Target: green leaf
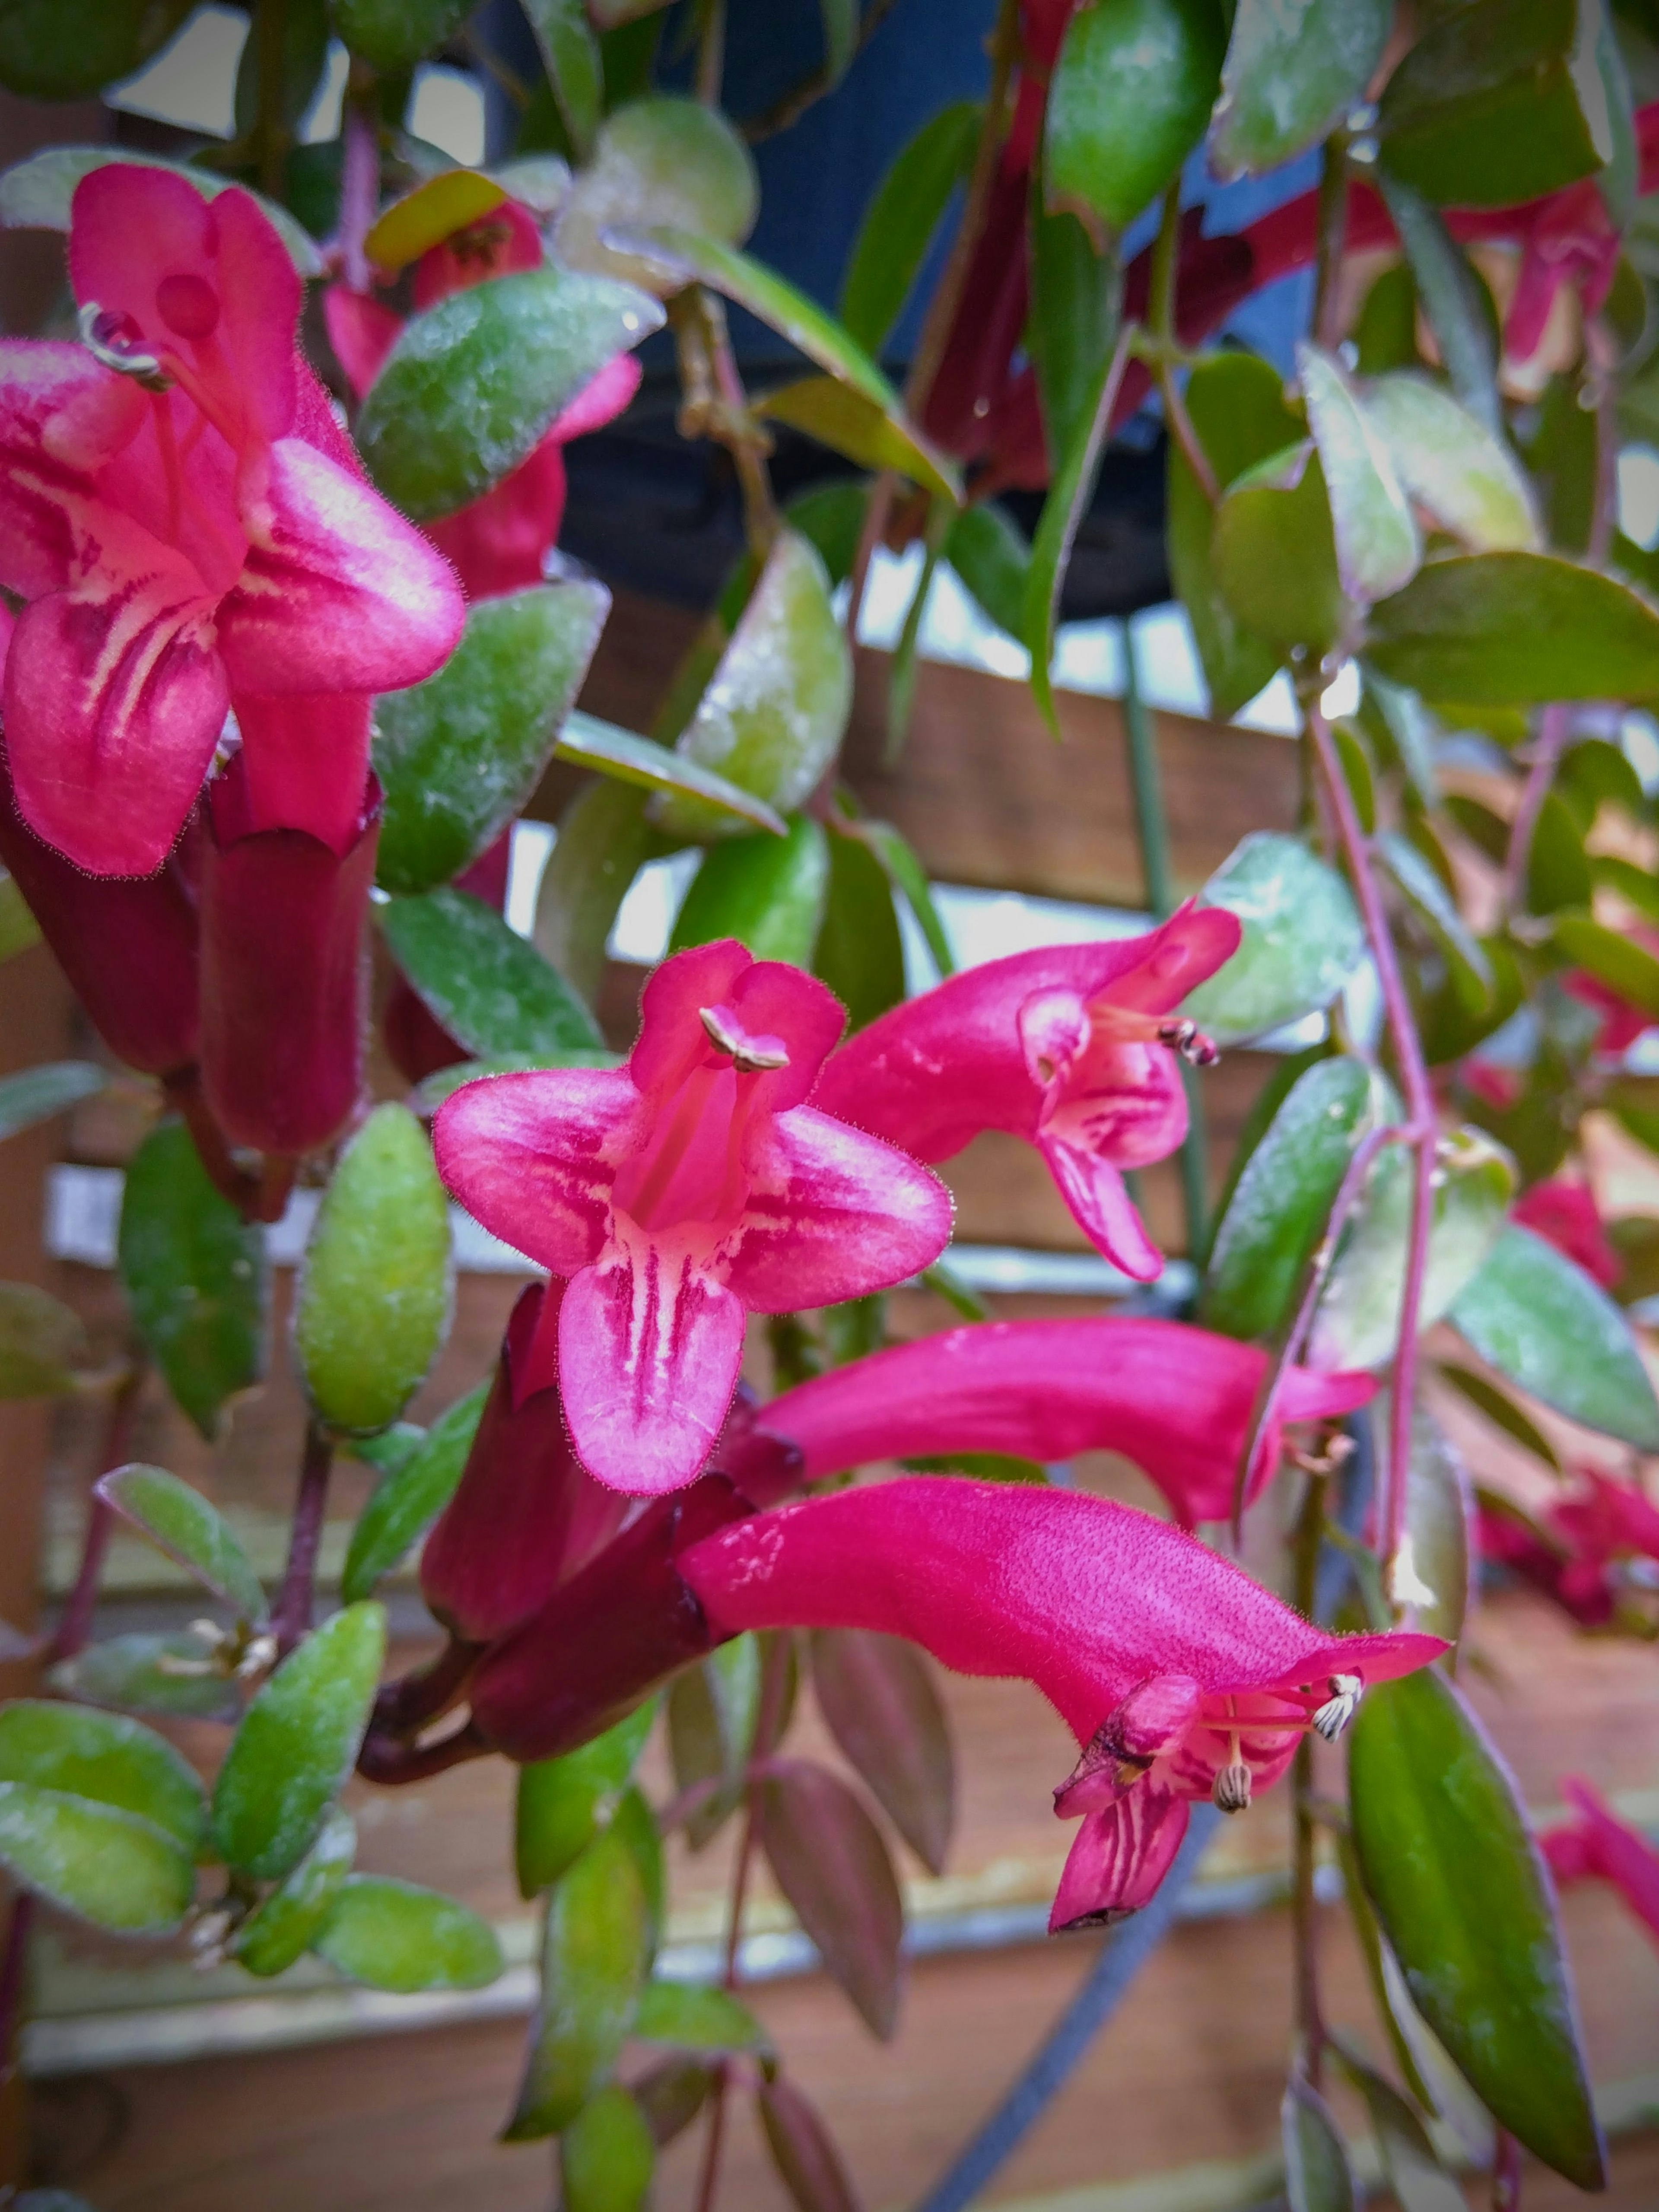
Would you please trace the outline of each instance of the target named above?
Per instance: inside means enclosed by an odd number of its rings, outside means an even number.
[[[1339,580],[1347,598],[1365,604],[1401,587],[1417,568],[1422,550],[1416,524],[1386,443],[1355,395],[1338,363],[1315,347],[1303,343],[1297,349],[1298,375],[1329,501]]]
[[[460,27],[477,0],[331,0],[336,28],[350,52],[388,75],[405,71],[444,44]]]
[[[1398,831],[1384,831],[1376,842],[1376,851],[1398,889],[1432,933],[1446,959],[1456,996],[1471,1012],[1478,1014],[1490,1006],[1497,986],[1492,966],[1484,947],[1468,926],[1438,874],[1413,844]]]
[[[1187,155],[1203,137],[1221,81],[1224,36],[1219,13],[1210,0],[1092,0],[1071,15],[1049,83],[1043,136],[1043,186],[1048,206],[1076,214],[1103,249],[1109,234],[1120,233],[1178,176]]]
[[[646,1901],[646,1966],[647,1972],[653,1962],[665,1924],[666,1908],[667,1873],[662,1836],[651,1805],[637,1783],[631,1783],[623,1791],[612,1814],[611,1830],[630,1853],[642,1885]]]
[[[490,1387],[484,1382],[448,1407],[415,1450],[381,1477],[353,1529],[341,1582],[342,1598],[349,1604],[372,1596],[380,1579],[397,1567],[430,1529],[458,1487]]]
[[[676,744],[680,757],[754,793],[781,813],[792,812],[810,797],[833,757],[846,728],[852,697],[852,663],[847,638],[834,613],[826,573],[816,551],[799,533],[781,530],[708,683]],[[651,817],[672,836],[696,842],[731,836],[736,825],[727,813],[687,797],[664,792],[651,802]]]
[[[171,1744],[138,1721],[107,1711],[40,1699],[19,1699],[0,1708],[0,1783],[22,1783],[140,1815],[194,1859],[204,1839],[206,1812],[200,1783],[190,1765]]]
[[[1654,1019],[1659,1021],[1659,960],[1638,943],[1581,914],[1567,914],[1556,917],[1552,935],[1556,950],[1575,966],[1585,969],[1610,989]]]
[[[226,1402],[259,1382],[263,1372],[266,1280],[263,1233],[213,1188],[183,1122],[162,1121],[144,1140],[127,1169],[118,1239],[118,1267],[134,1321],[177,1401],[204,1437],[214,1437]]]
[[[735,246],[750,234],[759,207],[758,181],[752,156],[729,120],[717,110],[684,95],[653,94],[617,108],[601,127],[593,161],[579,174],[559,218],[556,250],[569,265],[617,278],[651,291],[678,291],[680,281],[665,283],[659,256],[644,249],[632,235],[646,226],[680,226],[716,245]]]
[[[951,462],[905,420],[835,376],[811,376],[774,388],[756,402],[751,410],[757,417],[787,423],[870,471],[891,470],[936,495],[957,503],[961,496],[957,471]]]
[[[1396,262],[1385,266],[1367,290],[1351,333],[1356,356],[1354,365],[1361,377],[1422,366],[1417,341],[1418,294],[1414,276],[1408,263]]]
[[[725,2052],[763,2052],[770,2049],[770,2037],[747,2007],[722,1988],[687,1983],[654,1980],[643,1990],[633,2032],[641,2039],[673,2045],[686,2050]]]
[[[1559,1458],[1550,1442],[1519,1407],[1485,1376],[1454,1363],[1443,1362],[1437,1372],[1489,1419],[1557,1474],[1563,1473]]]
[[[1399,480],[1413,501],[1471,551],[1539,550],[1542,544],[1531,489],[1507,445],[1446,390],[1421,375],[1403,374],[1382,376],[1365,387],[1361,402],[1365,416],[1388,450]]]
[[[1614,1303],[1572,1261],[1525,1229],[1511,1223],[1481,1268],[1456,1299],[1448,1317],[1482,1360],[1526,1392],[1566,1417],[1647,1451],[1659,1450],[1659,1407],[1627,1321]]]
[[[846,825],[846,833],[865,841],[878,858],[894,889],[904,897],[943,980],[955,973],[955,963],[949,941],[933,900],[931,887],[920,859],[902,836],[890,823],[861,819]]]
[[[199,1492],[165,1469],[133,1462],[102,1477],[96,1485],[97,1494],[169,1558],[233,1609],[238,1619],[261,1628],[269,1617],[264,1592],[240,1540],[217,1509]]]
[[[1604,166],[1614,154],[1613,120],[1597,50],[1601,19],[1600,7],[1583,0],[1480,0],[1443,14],[1402,57],[1382,93],[1376,122],[1382,159],[1388,170],[1443,206],[1509,207],[1547,194]]]
[[[177,1928],[192,1899],[195,1870],[192,1857],[174,1838],[137,1814],[82,1797],[23,1782],[0,1782],[0,1866],[24,1889],[96,1926],[120,1934],[160,1935]]]
[[[826,833],[817,821],[803,814],[793,817],[787,840],[756,836],[729,840],[712,848],[706,854],[676,919],[670,951],[729,937],[742,942],[757,959],[784,961],[805,968],[811,964],[828,891],[830,861]]]
[[[78,1372],[90,1359],[90,1348],[83,1323],[73,1310],[31,1285],[0,1282],[0,1401],[66,1394],[79,1388]]]
[[[1377,185],[1404,247],[1415,291],[1456,398],[1495,439],[1505,435],[1505,418],[1498,386],[1499,339],[1492,298],[1437,210],[1418,191],[1384,169],[1376,173]]]
[[[0,963],[41,941],[41,933],[14,878],[5,871],[0,869]],[[0,179],[0,189],[3,189],[3,180]]]
[[[1224,1043],[1256,1036],[1328,1006],[1358,963],[1364,946],[1360,922],[1345,881],[1298,839],[1278,833],[1259,831],[1246,837],[1204,888],[1199,903],[1237,914],[1244,933],[1239,950],[1219,972],[1188,997],[1182,1010]]]
[[[1032,549],[1003,507],[994,501],[982,501],[964,508],[954,519],[944,544],[943,556],[985,616],[1012,638],[1018,639]]]
[[[646,822],[646,793],[637,787],[603,775],[593,777],[569,802],[561,817],[556,841],[542,874],[533,925],[533,945],[555,973],[590,1006],[596,1002],[603,981],[609,939],[623,900],[652,848],[653,834]]]
[[[182,177],[208,201],[231,186],[247,192],[276,230],[301,276],[310,279],[323,274],[323,260],[315,241],[286,208],[253,190],[241,179],[157,156],[104,145],[50,147],[0,174],[0,228],[49,228],[66,234],[70,230],[74,192],[83,176],[115,162],[131,167],[163,170]],[[0,55],[3,52],[15,12],[0,22]],[[101,12],[106,0],[94,0]]]
[[[230,1954],[248,1972],[264,1978],[282,1973],[309,1949],[331,1913],[353,1864],[356,1845],[356,1826],[343,1807],[330,1808],[314,1842],[291,1872],[238,1925],[228,1946]]]
[[[1216,578],[1211,551],[1215,512],[1186,459],[1179,441],[1171,439],[1168,447],[1167,548],[1172,583],[1189,617],[1215,718],[1226,720],[1269,682],[1279,661],[1277,648],[1239,623]],[[1282,378],[1272,365],[1248,353],[1226,351],[1211,355],[1194,366],[1188,380],[1184,403],[1194,430],[1223,491],[1259,462],[1282,452],[1300,436],[1303,425],[1285,404]]]
[[[684,1825],[688,1845],[696,1851],[706,1845],[740,1802],[754,1744],[761,1691],[762,1665],[757,1639],[750,1633],[720,1645],[696,1668],[685,1669],[670,1686],[667,1701],[668,1737],[677,1792],[685,1793],[703,1784],[719,1784],[707,1802],[688,1817]]]
[[[1316,1310],[1307,1357],[1319,1367],[1362,1368],[1380,1365],[1395,1345],[1404,1285],[1415,1173],[1414,1155],[1402,1145],[1389,1145],[1377,1159]],[[1507,1155],[1480,1132],[1463,1129],[1442,1140],[1437,1161],[1432,1224],[1419,1315],[1419,1330],[1440,1318],[1480,1271],[1503,1232],[1505,1212],[1515,1186],[1514,1165]]]
[[[1568,804],[1558,791],[1547,791],[1533,830],[1527,863],[1527,901],[1529,912],[1540,915],[1589,907],[1593,893],[1593,878],[1581,830]]]
[[[839,307],[842,322],[854,341],[875,357],[893,330],[955,188],[968,179],[982,119],[981,104],[966,100],[945,107],[925,124],[893,161],[867,209],[847,267]]]
[[[1298,2072],[1289,2080],[1281,2106],[1281,2131],[1285,2166],[1285,2185],[1290,2212],[1356,2212],[1362,2201],[1342,2136],[1327,2104]]]
[[[1498,2121],[1537,2155],[1583,2189],[1605,2185],[1605,2160],[1579,2038],[1573,1997],[1547,1875],[1511,1778],[1455,1688],[1437,1670],[1427,1668],[1369,1692],[1352,1728],[1349,1764],[1351,1828],[1365,1886],[1418,2008]]]
[[[1331,735],[1342,775],[1349,791],[1362,831],[1369,837],[1375,832],[1376,824],[1376,773],[1364,733],[1358,726],[1346,720],[1337,720],[1331,725]]]
[[[863,482],[840,480],[820,484],[788,499],[783,508],[785,521],[813,545],[823,561],[832,591],[847,580],[855,563],[869,494]]]
[[[368,1435],[389,1425],[424,1379],[447,1335],[453,1304],[453,1267],[447,1202],[426,1133],[409,1109],[390,1102],[375,1108],[342,1153],[309,1237],[296,1297],[293,1343],[316,1417],[331,1429]]]
[[[108,1079],[106,1070],[92,1062],[69,1060],[35,1066],[0,1079],[0,1141],[52,1117],[102,1091]]]
[[[0,15],[0,83],[29,99],[52,100],[82,98],[134,73],[170,39],[190,10],[191,0],[13,0]]]
[[[382,1606],[369,1603],[349,1606],[304,1639],[258,1690],[234,1737],[215,1785],[212,1814],[214,1842],[231,1868],[261,1880],[282,1880],[313,1843],[328,1808],[353,1769],[385,1657],[386,1618]]]
[[[211,1662],[202,1641],[186,1632],[174,1635],[131,1633],[102,1640],[52,1668],[47,1677],[52,1687],[62,1695],[100,1705],[173,1717],[228,1721],[239,1717],[241,1705],[232,1680]]]
[[[1384,2177],[1402,2212],[1467,2212],[1467,2201],[1461,2185],[1442,2164],[1416,2112],[1389,2083],[1352,2052],[1339,2035],[1332,2039],[1341,2068],[1364,2098],[1382,2157]]]
[[[1120,258],[1115,248],[1099,248],[1077,215],[1066,209],[1048,210],[1034,185],[1030,217],[1030,299],[1024,339],[1036,379],[1046,449],[1064,454],[1091,416],[1097,390],[1115,338],[1120,303]]]
[[[585,161],[592,148],[599,127],[605,91],[600,47],[579,0],[525,0],[525,10],[573,151]]]
[[[378,488],[415,520],[451,514],[489,490],[531,453],[559,412],[605,364],[660,326],[662,312],[650,297],[614,280],[551,265],[495,278],[451,295],[407,323],[363,403],[356,428],[356,444]]]
[[[1241,1173],[1216,1233],[1199,1307],[1199,1316],[1206,1328],[1240,1339],[1271,1336],[1284,1320],[1311,1253],[1322,1235],[1339,1186],[1360,1139],[1376,1119],[1376,1103],[1370,1073],[1358,1060],[1343,1056],[1316,1062],[1298,1077]]]
[[[569,716],[553,750],[553,757],[570,765],[592,768],[606,776],[640,789],[679,795],[696,805],[702,819],[712,813],[730,817],[728,829],[757,826],[782,836],[785,827],[778,812],[767,800],[691,757],[578,710]]]
[[[520,1896],[530,1899],[558,1881],[611,1820],[644,1747],[656,1715],[657,1701],[652,1698],[589,1743],[562,1757],[524,1765],[519,1771],[515,1823],[515,1863]]]
[[[423,1887],[389,1877],[352,1874],[343,1879],[332,1909],[311,1948],[349,1978],[368,1986],[401,1994],[435,1989],[471,1990],[487,1986],[500,1978],[504,1965],[498,1940],[489,1923],[464,1905]]]
[[[1415,693],[1393,684],[1368,667],[1364,671],[1364,687],[1358,720],[1384,761],[1396,761],[1422,808],[1431,811],[1440,803],[1434,749],[1437,729],[1435,720]]]
[[[823,23],[824,52],[824,70],[831,88],[839,83],[857,53],[860,36],[860,0],[820,0],[820,13]]]
[[[430,1012],[473,1055],[491,1060],[522,1054],[533,1060],[573,1049],[603,1049],[603,1039],[590,1012],[562,977],[532,945],[514,933],[495,909],[471,894],[447,887],[410,898],[393,900],[376,908],[378,922],[401,969]]]
[[[1613,579],[1554,556],[1521,551],[1461,556],[1428,562],[1402,591],[1371,609],[1369,655],[1385,675],[1433,700],[1454,700],[1464,706],[1528,706],[1558,700],[1618,697],[1638,701],[1659,695],[1659,616],[1639,595]]]
[[[1405,1544],[1392,1565],[1390,1591],[1395,1601],[1413,1607],[1416,1628],[1455,1644],[1460,1639],[1470,1593],[1470,1578],[1475,1548],[1472,1486],[1462,1457],[1431,1414],[1419,1405],[1413,1413],[1406,1505]]]
[[[647,1973],[650,1947],[647,1895],[636,1861],[624,1837],[614,1826],[599,1834],[555,1887],[549,1898],[542,1949],[542,1996],[518,2104],[503,2136],[509,2142],[532,2140],[567,2128],[609,2072],[633,2026]]]
[[[386,793],[376,880],[392,894],[421,893],[450,880],[483,853],[520,812],[537,786],[587,667],[610,605],[610,593],[598,582],[581,580],[534,587],[472,604],[461,643],[442,669],[426,682],[377,701],[374,765]]]
[[[1271,0],[1238,0],[1226,53],[1209,154],[1217,174],[1225,179],[1274,168],[1324,138],[1362,96],[1382,53],[1393,13],[1388,0],[1318,0],[1301,8],[1286,8]]]
[[[634,2212],[647,2200],[655,2160],[655,2144],[651,2124],[641,2103],[629,2088],[612,2082],[598,2090],[583,2106],[562,2136],[558,2151],[562,2202],[567,2212]]]
[[[278,71],[280,88],[275,112],[280,133],[292,137],[317,94],[327,59],[331,27],[327,0],[286,0],[282,20]],[[262,73],[261,39],[250,36],[244,42],[235,76],[233,114],[236,137],[258,143]]]
[[[903,1000],[905,990],[903,953],[890,878],[866,842],[832,830],[828,838],[830,874],[824,911],[812,958],[812,970],[834,992],[848,1011],[850,1028],[857,1030]]]
[[[1584,807],[1586,830],[1593,823],[1601,806],[1606,804],[1626,814],[1632,822],[1642,822],[1645,814],[1645,799],[1641,782],[1626,756],[1619,746],[1604,739],[1589,738],[1574,743],[1563,756],[1558,770],[1557,787],[1566,795],[1577,795]],[[1622,884],[1635,878],[1646,882],[1650,900],[1654,878],[1625,862],[1620,866],[1629,872],[1609,878]]]
[[[1352,611],[1341,591],[1331,509],[1319,455],[1310,441],[1249,468],[1224,493],[1216,512],[1210,548],[1214,581],[1237,624],[1282,648],[1306,647],[1323,653],[1346,632]]]

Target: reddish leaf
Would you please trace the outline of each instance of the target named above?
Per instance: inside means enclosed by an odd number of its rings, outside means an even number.
[[[665,2148],[684,2132],[701,2111],[712,2087],[716,2069],[706,2061],[676,2053],[665,2058],[630,2085],[634,2097],[644,2112],[658,2148]]]
[[[910,1846],[934,1875],[942,1873],[953,1822],[955,1794],[952,1748],[946,1717],[926,1662],[916,1649],[901,1638],[860,1630],[822,1630],[811,1638],[813,1677],[819,1705],[836,1742]]]
[[[839,2154],[819,2114],[802,2093],[785,2079],[760,2080],[757,2091],[760,2117],[776,2169],[801,2212],[860,2212],[860,2203]]]
[[[808,1762],[781,1759],[768,1763],[755,1798],[760,1837],[781,1888],[833,1975],[874,2033],[884,2041],[893,2033],[896,2017],[903,1909],[888,1848],[875,1822],[850,1788],[829,1771]]]

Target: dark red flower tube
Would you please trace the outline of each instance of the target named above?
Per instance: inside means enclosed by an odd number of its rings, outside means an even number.
[[[0,854],[94,1026],[118,1059],[143,1073],[165,1077],[181,1075],[195,1060],[198,1043],[197,916],[175,859],[170,859],[156,874],[142,878],[98,878],[87,875],[27,828],[17,811],[5,748],[0,743]]]
[[[255,827],[240,756],[209,787],[201,883],[202,1066],[207,1101],[230,1142],[289,1158],[331,1142],[349,1120],[359,1094],[368,1002],[362,939],[382,808],[379,786],[371,775],[351,842],[339,852],[307,830]]]

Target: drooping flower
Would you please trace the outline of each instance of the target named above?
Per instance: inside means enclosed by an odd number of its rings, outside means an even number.
[[[1603,1288],[1612,1290],[1623,1274],[1623,1263],[1608,1240],[1594,1196],[1585,1186],[1557,1176],[1532,1185],[1512,1206],[1511,1216],[1571,1260]]]
[[[197,801],[226,721],[236,710],[255,826],[307,830],[339,853],[353,841],[364,800],[370,695],[420,681],[442,663],[459,635],[464,608],[448,564],[369,487],[295,343],[301,284],[282,242],[249,196],[232,188],[209,204],[185,180],[165,172],[110,164],[82,179],[73,202],[69,261],[84,342],[0,341],[0,582],[27,601],[8,659],[3,710],[19,813],[46,842],[94,875],[148,875],[161,866]]]
[[[562,520],[566,494],[563,447],[612,420],[627,407],[639,387],[642,371],[636,356],[624,352],[605,365],[559,414],[531,454],[488,493],[448,516],[428,522],[425,532],[453,562],[471,599],[498,596],[540,583]],[[509,200],[428,250],[416,264],[412,293],[417,310],[487,279],[539,267],[544,258],[540,234],[529,210]],[[360,398],[374,380],[404,326],[403,319],[381,301],[336,283],[324,296],[325,319],[337,357]]]
[[[745,1314],[819,1307],[895,1285],[935,1260],[950,1235],[950,1200],[941,1184],[903,1155],[803,1103],[845,1018],[824,986],[782,963],[757,963],[734,940],[682,951],[659,967],[642,994],[640,1037],[624,1069],[514,1073],[471,1083],[447,1101],[434,1122],[438,1166],[455,1196],[494,1233],[570,1283],[556,1316],[558,1371],[572,1439],[588,1471],[609,1487],[641,1494],[675,1490],[695,1478],[726,1419],[742,1356]],[[535,1389],[552,1370],[552,1307],[529,1353],[525,1387]]]
[[[813,1097],[817,1106],[934,1164],[950,1158],[985,1129],[1008,1131],[1036,1145],[1079,1224],[1111,1262],[1138,1280],[1155,1279],[1163,1263],[1124,1188],[1121,1172],[1165,1158],[1182,1141],[1188,1110],[1176,1049],[1202,1061],[1214,1051],[1174,1010],[1237,949],[1241,926],[1230,912],[1188,907],[1153,933],[1108,944],[1044,948],[973,968],[890,1011],[854,1036],[826,1064]]]
[[[1319,1630],[1197,1540],[1136,1510],[1080,1492],[908,1477],[822,1497],[736,1522],[681,1552],[676,1565],[711,1621],[727,1632],[787,1626],[857,1627],[908,1637],[959,1673],[1030,1680],[1072,1727],[1083,1754],[1054,1799],[1060,1817],[1085,1816],[1064,1871],[1049,1924],[1054,1929],[1109,1921],[1145,1904],[1167,1871],[1186,1828],[1188,1803],[1208,1796],[1231,1812],[1284,1772],[1307,1729],[1339,1733],[1366,1685],[1413,1671],[1447,1648],[1439,1638],[1408,1633],[1341,1636]]]
[[[991,1451],[1053,1462],[1091,1449],[1115,1449],[1136,1462],[1164,1494],[1183,1526],[1231,1516],[1237,1469],[1267,1358],[1261,1349],[1171,1321],[1127,1316],[1012,1322],[968,1326],[887,1349],[811,1379],[762,1407],[757,1425],[802,1453],[802,1480],[814,1482],[872,1461]],[[1370,1375],[1291,1369],[1251,1474],[1251,1497],[1277,1468],[1281,1424],[1332,1418],[1368,1401],[1376,1387]]]
[[[1562,1792],[1574,1816],[1569,1821],[1546,1831],[1539,1840],[1556,1880],[1564,1885],[1588,1879],[1604,1880],[1616,1888],[1656,1942],[1659,1943],[1659,1853],[1645,1835],[1618,1818],[1591,1784],[1582,1777],[1564,1777]]]
[[[1638,1601],[1651,1595],[1659,1577],[1649,1563],[1659,1563],[1659,1512],[1641,1491],[1586,1465],[1574,1470],[1570,1486],[1533,1520],[1496,1498],[1482,1500],[1478,1539],[1482,1557],[1507,1567],[1541,1590],[1583,1627],[1605,1628],[1628,1613],[1632,1626],[1644,1627],[1649,1609]]]

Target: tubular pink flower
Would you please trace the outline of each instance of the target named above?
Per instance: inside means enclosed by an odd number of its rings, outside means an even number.
[[[1623,1262],[1608,1239],[1592,1192],[1583,1186],[1559,1176],[1532,1185],[1512,1206],[1512,1217],[1568,1257],[1605,1289],[1612,1290],[1624,1273]]]
[[[1582,1466],[1574,1470],[1571,1485],[1534,1522],[1502,1504],[1484,1504],[1480,1516],[1480,1547],[1483,1557],[1506,1566],[1548,1595],[1583,1627],[1599,1628],[1611,1624],[1639,1586],[1627,1563],[1637,1560],[1659,1561],[1659,1511],[1634,1485],[1610,1478],[1594,1467]]]
[[[804,1455],[804,1480],[813,1482],[874,1460],[997,1451],[1050,1462],[1104,1448],[1130,1457],[1164,1493],[1183,1527],[1231,1516],[1235,1474],[1267,1360],[1261,1350],[1170,1320],[1096,1317],[971,1325],[887,1349],[806,1382],[763,1407],[758,1425]],[[1323,1373],[1292,1367],[1252,1472],[1252,1496],[1278,1466],[1280,1424],[1334,1416],[1368,1401],[1376,1385],[1367,1373]]]
[[[260,828],[301,828],[341,850],[363,804],[369,696],[419,681],[440,665],[458,638],[464,611],[453,574],[435,550],[370,489],[294,343],[301,284],[281,241],[248,196],[233,188],[210,203],[167,173],[110,165],[82,179],[73,202],[69,264],[85,343],[0,341],[0,582],[27,600],[7,665],[3,710],[20,813],[46,841],[94,875],[145,875],[160,868],[195,804],[232,706],[241,725]]]
[[[1544,1833],[1539,1840],[1557,1881],[1565,1884],[1587,1879],[1602,1879],[1615,1887],[1657,1942],[1659,1939],[1659,1853],[1644,1834],[1619,1819],[1589,1781],[1577,1776],[1563,1778],[1562,1791],[1574,1817]]]
[[[1163,1264],[1123,1187],[1121,1171],[1164,1158],[1180,1145],[1187,1127],[1186,1097],[1173,1046],[1202,1060],[1213,1050],[1173,1012],[1183,999],[1237,951],[1241,927],[1230,912],[1188,906],[1154,933],[1112,943],[1038,950],[979,966],[892,1010],[854,1036],[826,1064],[813,1099],[820,1108],[934,1164],[952,1157],[984,1129],[1007,1131],[1037,1146],[1078,1224],[1113,1264],[1139,1281],[1156,1278]]]
[[[1392,1679],[1429,1662],[1447,1647],[1438,1638],[1408,1633],[1343,1636],[1322,1632],[1197,1540],[1136,1510],[1080,1493],[922,1477],[854,1488],[742,1520],[683,1550],[676,1565],[711,1621],[727,1633],[785,1626],[859,1627],[907,1637],[962,1674],[1029,1679],[1054,1705],[1084,1747],[1078,1766],[1055,1794],[1060,1817],[1085,1816],[1066,1863],[1049,1923],[1054,1929],[1113,1920],[1146,1903],[1178,1849],[1190,1802],[1210,1796],[1232,1811],[1285,1771],[1308,1727],[1336,1734],[1366,1684]]]
[[[441,1107],[433,1129],[440,1171],[456,1196],[486,1227],[568,1283],[556,1322],[558,1372],[573,1441],[588,1471],[611,1488],[648,1495],[678,1489],[693,1480],[722,1427],[738,1378],[746,1314],[817,1307],[887,1287],[932,1263],[950,1235],[949,1194],[912,1160],[802,1103],[845,1016],[823,985],[782,963],[757,963],[734,940],[682,951],[657,969],[642,994],[641,1033],[625,1069],[504,1074],[465,1085]],[[551,1343],[544,1328],[526,1362],[526,1389],[550,1365]]]

